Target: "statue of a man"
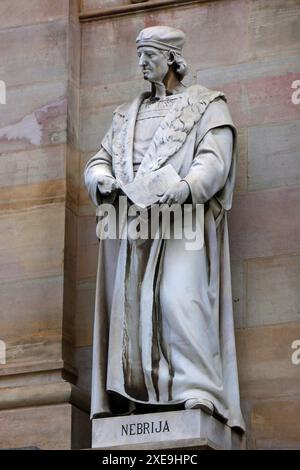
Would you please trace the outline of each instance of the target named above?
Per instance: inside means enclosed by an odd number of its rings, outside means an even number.
[[[227,220],[227,212],[231,207],[236,165],[236,132],[223,94],[197,85],[186,87],[181,83],[188,70],[182,52],[185,36],[181,30],[163,26],[142,29],[136,40],[139,63],[145,80],[151,83],[151,91],[143,93],[131,103],[119,106],[114,113],[111,127],[104,138],[99,152],[88,161],[85,171],[85,181],[92,201],[98,206],[109,200],[118,211],[118,195],[122,192],[120,188],[143,175],[144,179],[169,164],[178,173],[179,179],[159,195],[158,204],[204,205],[204,242],[199,249],[186,250],[186,240],[160,237],[146,240],[134,240],[127,236],[114,240],[100,240],[97,278],[93,352],[92,403],[91,412],[92,418],[135,411],[202,408],[206,413],[221,417],[229,426],[244,429],[244,422],[241,414],[235,349]]]

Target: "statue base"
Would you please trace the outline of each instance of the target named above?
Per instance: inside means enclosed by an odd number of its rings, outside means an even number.
[[[244,435],[237,432],[215,418],[206,414],[201,409],[193,410],[175,411],[133,415],[118,417],[101,418],[93,420],[92,433],[92,449],[118,450],[152,450],[171,449],[220,450],[245,449],[245,439]]]

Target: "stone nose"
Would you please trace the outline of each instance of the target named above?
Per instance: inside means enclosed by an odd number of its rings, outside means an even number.
[[[144,66],[148,63],[147,62],[146,58],[144,54],[141,54],[140,58],[139,59],[139,66]]]

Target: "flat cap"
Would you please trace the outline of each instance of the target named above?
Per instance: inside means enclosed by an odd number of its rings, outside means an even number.
[[[163,50],[172,50],[181,53],[185,40],[185,35],[182,30],[177,29],[167,26],[154,26],[143,29],[136,38],[137,48],[142,47],[148,46]]]

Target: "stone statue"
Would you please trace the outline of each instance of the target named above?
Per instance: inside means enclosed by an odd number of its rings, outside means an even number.
[[[229,426],[244,429],[244,423],[240,408],[233,321],[229,249],[227,222],[227,211],[231,208],[236,166],[236,132],[223,93],[195,85],[186,88],[182,81],[188,70],[182,52],[185,36],[180,30],[164,26],[155,26],[142,30],[136,40],[139,63],[145,80],[151,84],[151,91],[141,94],[132,103],[119,106],[114,112],[111,126],[104,138],[99,152],[88,161],[85,171],[85,181],[92,201],[99,207],[108,202],[118,211],[118,198],[133,183],[146,180],[168,166],[179,176],[156,197],[156,206],[190,205],[193,211],[199,204],[203,209],[203,245],[197,249],[187,249],[185,239],[165,238],[161,235],[153,239],[136,240],[128,235],[112,239],[100,240],[97,279],[94,330],[91,417],[96,417],[151,410],[191,409],[198,408],[225,421]],[[120,229],[123,234],[124,220],[121,216]]]

